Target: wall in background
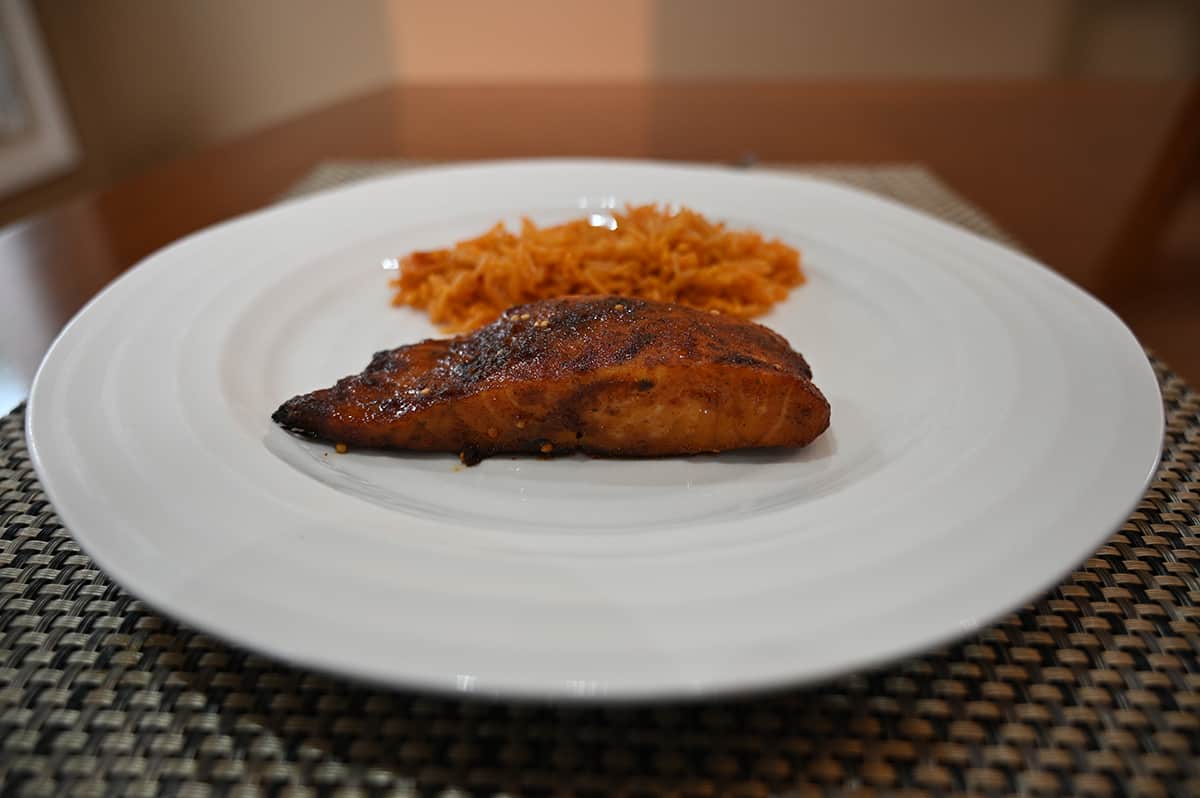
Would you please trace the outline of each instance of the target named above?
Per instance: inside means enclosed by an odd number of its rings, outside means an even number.
[[[83,137],[116,173],[134,171],[177,151],[242,132],[320,104],[389,82],[394,74],[386,6],[376,3],[346,4],[354,13],[341,12],[342,5],[320,0],[244,0],[198,3],[193,0],[106,0],[102,3],[42,2],[39,7],[43,31]]]
[[[599,4],[577,0],[512,0],[503,4],[481,0],[393,0],[390,4],[402,78],[419,82],[454,83],[645,78],[842,78],[890,76],[903,78],[1084,76],[1175,77],[1194,74],[1200,69],[1200,3],[1190,0],[849,0],[619,0]]]
[[[1137,77],[1185,77],[1200,74],[1200,4],[1190,0],[1147,0],[1140,2],[1125,0],[1076,0],[1071,25],[1067,28],[1062,69],[1068,75]]]
[[[106,0],[102,3],[35,0],[31,1],[82,151],[82,165],[72,174],[0,203],[0,221],[8,220],[78,192],[117,180],[202,146],[271,124],[321,105],[389,83],[396,77],[391,5],[377,0],[335,4],[324,0],[221,0],[212,3],[189,0]]]
[[[601,4],[579,0],[357,0],[338,4],[320,0],[110,0],[100,3],[28,0],[36,13],[84,154],[81,167],[69,176],[0,202],[0,223],[83,190],[120,179],[213,142],[255,130],[325,104],[399,80],[421,83],[614,82],[655,78],[692,79],[908,77],[925,78],[1108,75],[1175,77],[1196,74],[1200,61],[1200,4],[1190,0],[1008,0],[740,0],[610,0]]]
[[[653,40],[656,72],[671,77],[763,77],[802,75],[830,78],[890,75],[904,78],[987,77],[1015,78],[1042,76],[1056,72],[1065,35],[1072,23],[1074,3],[1069,0],[1009,0],[1003,3],[942,0],[844,0],[834,3],[817,0],[751,0],[743,5],[716,0],[657,0]]]
[[[645,79],[653,70],[652,36],[656,4],[650,0],[605,0],[596,3],[579,0],[512,0],[492,3],[485,0],[442,0],[433,3],[420,0],[391,0],[392,31],[396,47],[398,78],[420,83],[475,84],[501,82],[613,82]]]

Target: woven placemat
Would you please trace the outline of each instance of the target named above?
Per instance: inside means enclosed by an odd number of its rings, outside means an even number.
[[[1200,397],[1157,361],[1168,421],[1162,466],[1151,489],[1122,529],[1055,590],[964,642],[818,687],[717,703],[603,709],[457,700],[363,687],[293,668],[234,649],[161,617],[104,578],[61,526],[30,468],[20,409],[0,420],[0,790],[3,795],[418,795],[742,796],[979,794],[1200,795]],[[996,230],[920,168],[846,169],[826,174],[919,205],[988,235]],[[327,185],[331,176],[375,174],[380,165],[321,169],[305,186]]]

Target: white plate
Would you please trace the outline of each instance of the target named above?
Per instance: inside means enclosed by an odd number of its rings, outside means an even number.
[[[189,237],[150,257],[103,292],[63,331],[35,379],[27,417],[34,464],[67,528],[110,576],[157,608],[208,632],[291,662],[394,685],[510,696],[607,699],[683,697],[801,682],[880,662],[963,634],[1051,585],[1125,519],[1156,468],[1163,422],[1157,382],[1137,341],[1107,309],[1051,272],[1019,254],[892,203],[844,187],[789,176],[622,162],[536,161],[434,169],[377,180],[268,209]],[[750,225],[801,248],[810,281],[764,319],[808,358],[832,408],[832,428],[817,444],[794,454],[742,454],[649,461],[494,459],[464,470],[454,457],[333,453],[278,431],[268,417],[282,400],[362,369],[373,352],[436,334],[423,316],[390,306],[384,259],[481,231],[498,218],[556,221],[618,202],[678,202],[736,225]]]

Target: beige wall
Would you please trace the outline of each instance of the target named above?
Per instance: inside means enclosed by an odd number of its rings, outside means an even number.
[[[1072,0],[1017,0],[1013,2],[950,0],[627,0],[600,3],[542,0],[498,3],[479,0],[395,0],[393,23],[400,49],[401,74],[407,79],[432,82],[539,81],[550,75],[561,81],[658,77],[677,79],[718,78],[980,75],[1006,77],[1046,74],[1054,70],[1071,12]]]
[[[741,4],[720,0],[659,0],[653,36],[656,72],[669,77],[748,77],[775,76],[852,77],[889,75],[901,77],[943,77],[947,76],[1026,77],[1054,72],[1062,38],[1071,21],[1071,0],[1006,0],[1002,2],[961,0],[843,0],[834,3],[817,0],[749,0]]]
[[[381,2],[332,3],[325,0],[110,0],[93,3],[46,0],[37,4],[38,17],[91,168],[98,178],[122,176],[186,149],[242,133],[336,99],[390,82],[396,76],[388,6]]]
[[[991,77],[1004,78],[1092,74],[1173,77],[1195,73],[1200,65],[1200,4],[1192,0],[767,0],[458,0],[392,0],[390,7],[401,78],[418,82],[463,83],[526,81],[581,81],[659,78]]]
[[[398,60],[398,77],[416,82],[461,83],[629,80],[643,79],[653,70],[652,43],[655,3],[650,0],[602,0],[588,3],[581,0],[510,0],[499,2],[480,0],[393,0],[391,22]]]
[[[0,222],[85,188],[117,180],[198,147],[259,128],[339,99],[397,80],[427,83],[630,81],[650,78],[987,77],[1094,74],[1177,76],[1195,73],[1200,55],[1200,4],[1190,0],[1158,0],[1136,3],[1111,0],[488,0],[31,0],[84,151],[84,162],[73,174],[0,203]]]

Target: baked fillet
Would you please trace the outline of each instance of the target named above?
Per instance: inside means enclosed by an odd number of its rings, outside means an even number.
[[[828,427],[831,407],[812,381],[809,365],[780,335],[757,323],[680,306],[630,298],[585,296],[541,301],[509,309],[496,321],[472,333],[449,339],[430,340],[377,353],[362,373],[339,380],[333,387],[291,398],[271,416],[286,429],[351,447],[455,452],[468,464],[498,453],[566,453],[577,451],[610,456],[663,456],[759,447],[799,447],[810,443]]]

